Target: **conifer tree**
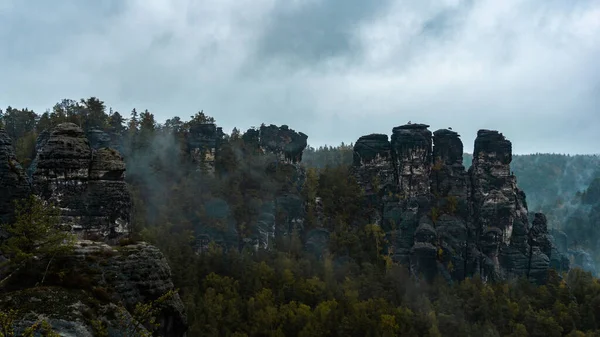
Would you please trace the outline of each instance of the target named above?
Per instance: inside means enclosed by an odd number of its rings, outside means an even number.
[[[17,271],[23,266],[34,259],[41,260],[48,260],[47,271],[50,264],[55,257],[72,251],[74,246],[75,236],[59,226],[59,212],[57,208],[47,203],[36,196],[33,195],[28,198],[16,203],[16,214],[14,223],[3,226],[4,230],[8,233],[9,237],[2,245],[0,249],[4,255],[10,259],[5,263],[14,271],[1,281],[0,284],[7,280]]]

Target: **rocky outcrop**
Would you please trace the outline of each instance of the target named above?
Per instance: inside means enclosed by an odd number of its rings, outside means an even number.
[[[469,230],[479,242],[478,247],[482,254],[478,260],[478,269],[481,274],[494,279],[502,277],[501,273],[506,273],[518,275],[527,275],[529,266],[528,255],[530,250],[527,242],[528,220],[524,194],[516,187],[516,177],[510,173],[510,164],[512,157],[512,144],[498,131],[480,130],[476,139],[473,157],[473,162],[469,170],[471,181],[471,203],[473,210],[473,216]],[[503,270],[499,267],[502,262],[507,268]]]
[[[354,146],[353,153],[353,163],[352,172],[356,179],[363,188],[366,198],[365,212],[370,212],[368,216],[373,224],[381,222],[383,209],[382,206],[383,200],[388,198],[390,194],[394,194],[396,185],[395,172],[393,164],[391,150],[391,146],[387,135],[379,134],[370,134],[372,135],[363,136],[358,139]]]
[[[16,159],[11,139],[4,129],[0,128],[0,224],[10,223],[14,220],[15,201],[27,197],[30,191],[30,187],[27,178],[23,169]],[[0,236],[4,234],[0,232]]]
[[[25,330],[35,324],[44,321],[48,323],[53,331],[61,336],[91,337],[99,335],[103,332],[107,332],[109,336],[120,336],[127,335],[132,326],[136,324],[130,313],[113,303],[100,301],[91,294],[83,290],[76,290],[59,287],[35,287],[0,295],[0,307],[4,310],[17,308],[21,309],[20,315],[16,317],[16,322],[13,327],[15,336],[22,336]],[[140,327],[140,332],[149,333],[144,327]]]
[[[382,198],[383,206],[382,227],[388,234],[393,252],[393,259],[397,262],[417,268],[421,266],[435,264],[435,247],[432,251],[429,243],[414,240],[417,229],[425,220],[431,209],[430,203],[431,199],[429,178],[432,166],[431,160],[432,152],[431,133],[424,124],[409,124],[393,128],[391,139],[391,160],[394,171],[394,187],[388,187],[389,191]],[[426,271],[425,276],[430,275]]]
[[[433,163],[430,180],[432,196],[432,215],[435,219],[435,226],[438,236],[439,254],[438,258],[453,279],[463,279],[466,273],[468,232],[467,231],[467,221],[470,215],[470,205],[469,201],[470,183],[469,177],[462,163],[463,145],[459,135],[453,131],[444,129],[433,132]]]
[[[297,132],[285,125],[279,127],[275,125],[261,125],[260,129],[252,128],[246,131],[241,137],[244,143],[243,152],[246,156],[264,156],[266,165],[265,172],[267,179],[273,182],[277,189],[272,191],[272,199],[264,201],[258,210],[257,222],[250,225],[252,229],[250,236],[243,239],[245,245],[249,245],[255,248],[265,249],[272,246],[279,238],[288,237],[294,233],[303,236],[304,222],[306,216],[305,201],[300,195],[306,179],[305,169],[299,165],[302,158],[302,154],[307,145],[307,136],[301,132]]]
[[[170,268],[165,258],[157,248],[145,243],[141,243],[112,247],[105,243],[86,240],[76,242],[74,252],[66,256],[53,256],[50,263],[45,260],[34,260],[25,268],[17,269],[3,285],[4,292],[0,298],[0,310],[18,308],[23,315],[14,329],[19,331],[43,319],[50,323],[53,330],[67,336],[95,336],[100,323],[109,335],[122,335],[134,322],[133,314],[136,304],[150,302],[173,290]],[[61,211],[61,223],[70,225],[70,229],[81,237],[112,243],[128,235],[131,210],[131,198],[124,180],[125,164],[119,152],[108,148],[92,149],[81,128],[71,122],[59,125],[50,131],[41,133],[36,146],[36,157],[30,168],[33,192],[58,206]],[[7,207],[13,200],[29,195],[30,187],[27,177],[16,161],[9,138],[4,131],[0,130],[0,210],[3,219],[11,220],[13,207]],[[159,305],[157,321],[160,325],[158,336],[186,336],[187,320],[182,302],[177,293],[173,293]],[[41,279],[45,287],[38,287]]]
[[[104,148],[96,151],[92,149],[82,129],[72,123],[65,123],[57,126],[38,140],[38,149],[32,172],[33,187],[35,192],[58,206],[61,210],[62,223],[69,225],[80,237],[114,241],[128,234],[131,208],[131,198],[124,180],[125,167],[122,156],[115,150]]]
[[[278,127],[272,124],[268,126],[262,125],[259,130],[260,134],[260,139],[259,141],[261,149],[265,152],[275,154],[279,160],[283,162],[298,163],[302,160],[302,154],[307,145],[307,135],[301,132],[297,132],[285,125]]]
[[[392,152],[392,158],[396,172],[398,191],[401,199],[408,199],[418,197],[423,197],[428,198],[430,189],[429,178],[432,164],[431,160],[432,152],[432,135],[428,128],[430,126],[423,124],[409,124],[396,127],[392,130],[391,144]]]
[[[113,301],[122,302],[128,310],[132,311],[137,303],[145,303],[155,300],[174,289],[171,277],[171,270],[165,257],[157,248],[144,242],[120,247],[116,249],[105,244],[88,241],[81,241],[78,245],[72,260],[74,264],[81,263],[90,271],[91,280],[94,285],[114,291],[110,295]],[[187,329],[187,318],[185,314],[183,304],[178,294],[176,293],[161,305],[162,309],[157,321],[160,325],[159,335],[164,336],[184,336]],[[94,260],[95,255],[98,259]]]
[[[198,165],[198,169],[206,173],[211,175],[215,173],[215,163],[218,150],[223,137],[222,128],[218,127],[213,123],[207,123],[205,124],[195,124],[191,125],[189,130],[186,134],[186,143],[190,154],[194,162]]]
[[[143,242],[123,246],[113,247],[103,243],[84,240],[76,242],[74,251],[67,256],[58,257],[45,273],[45,263],[28,272],[27,276],[14,276],[14,283],[6,285],[12,291],[0,297],[0,307],[18,307],[25,316],[21,318],[21,325],[30,325],[41,317],[45,317],[55,331],[71,336],[96,336],[98,332],[92,321],[101,322],[109,332],[117,333],[127,329],[136,305],[142,303],[150,303],[167,294],[165,301],[158,305],[159,312],[156,318],[160,325],[157,336],[186,336],[187,326],[187,319],[182,302],[178,294],[173,292],[174,288],[171,277],[171,270],[166,259],[156,247]],[[45,288],[34,287],[34,283],[41,279],[45,275]]]
[[[550,264],[564,266],[564,258],[554,247],[543,214],[536,214],[530,229],[525,194],[517,188],[515,176],[511,173],[512,145],[500,132],[480,129],[476,140],[472,164],[467,173],[463,164],[463,145],[458,134],[450,130],[438,130],[432,134],[424,124],[407,124],[393,129],[388,155],[387,137],[383,135],[371,135],[360,137],[356,144],[353,171],[367,196],[366,206],[382,210],[380,224],[386,233],[395,260],[410,266],[413,273],[430,279],[438,275],[454,279],[462,279],[467,276],[478,274],[489,280],[504,279],[524,275],[542,283]],[[386,180],[385,193],[380,193],[372,182]]]

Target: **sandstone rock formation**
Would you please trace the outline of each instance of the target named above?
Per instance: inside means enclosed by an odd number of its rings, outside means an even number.
[[[29,194],[30,186],[24,171],[16,159],[11,139],[4,129],[0,128],[0,224],[11,222],[13,219],[15,206],[13,201],[25,198]]]
[[[186,143],[188,148],[188,152],[197,164],[199,170],[209,174],[214,174],[215,170],[215,160],[223,135],[222,128],[218,127],[213,123],[207,123],[205,124],[196,124],[192,125],[186,135]]]
[[[48,271],[46,281],[47,286],[39,288],[25,282],[19,283],[19,289],[0,296],[0,309],[19,307],[24,316],[19,320],[22,326],[31,325],[41,317],[46,318],[56,332],[62,333],[67,336],[92,336],[97,335],[91,320],[103,321],[110,335],[121,335],[126,329],[136,304],[152,302],[175,288],[171,280],[171,270],[164,256],[156,247],[143,243],[139,243],[115,248],[102,243],[83,240],[77,242],[74,252],[68,256],[59,258]],[[187,319],[182,302],[178,294],[174,294],[161,305],[157,320],[160,325],[158,336],[185,336],[187,328]],[[40,275],[30,274],[22,280],[38,280]],[[43,266],[37,268],[38,274],[42,274],[45,270]],[[64,276],[59,275],[66,272]]]
[[[135,323],[130,313],[121,309],[113,303],[100,302],[84,290],[71,290],[60,287],[37,287],[8,293],[0,296],[0,308],[5,309],[21,308],[22,312],[14,326],[14,336],[22,336],[25,330],[29,327],[44,320],[51,325],[53,331],[61,336],[93,337],[98,335],[94,328],[93,321],[102,322],[109,336],[120,336],[127,335],[128,327]],[[146,329],[141,327],[141,332],[148,333]]]
[[[263,154],[269,156],[274,156],[273,161],[267,165],[266,174],[269,178],[277,181],[281,188],[274,193],[273,199],[269,202],[265,202],[260,209],[257,223],[253,225],[254,231],[251,237],[246,242],[256,248],[266,249],[278,238],[290,236],[295,232],[301,235],[304,229],[305,209],[304,201],[300,196],[306,177],[305,169],[299,165],[301,161],[303,152],[307,145],[307,135],[297,132],[285,125],[279,127],[274,125],[262,125],[257,129],[249,129],[242,135],[247,155]]]
[[[115,241],[129,232],[131,198],[124,180],[125,167],[122,156],[115,150],[104,148],[96,151],[92,149],[82,129],[72,123],[65,123],[57,126],[38,140],[38,149],[32,172],[33,190],[38,194],[60,207],[63,222],[70,225],[72,229],[82,237]]]
[[[515,176],[511,173],[512,145],[500,132],[480,129],[476,140],[472,164],[467,173],[463,165],[463,145],[458,134],[450,130],[438,130],[432,134],[424,124],[407,124],[393,129],[390,143],[385,135],[370,135],[359,138],[354,147],[353,173],[367,194],[366,204],[373,210],[374,217],[387,234],[387,238],[395,260],[410,266],[413,273],[430,279],[438,275],[458,280],[478,273],[488,280],[525,276],[542,283],[551,263],[564,266],[564,257],[554,247],[543,216],[537,213],[530,229],[524,192],[518,189]]]
[[[43,318],[48,320],[54,330],[66,336],[96,336],[91,319],[99,319],[105,323],[109,335],[123,335],[123,323],[131,322],[133,310],[136,304],[154,300],[173,289],[170,268],[164,256],[156,247],[143,243],[132,244],[115,248],[101,242],[79,240],[72,255],[64,257],[56,257],[51,265],[44,261],[35,262],[26,270],[16,270],[20,273],[10,278],[4,289],[9,292],[0,297],[0,309],[19,308],[24,309],[17,331]],[[0,129],[0,213],[3,221],[10,221],[14,210],[13,201],[24,197],[33,192],[54,203],[60,208],[62,221],[81,237],[112,243],[128,234],[132,203],[124,178],[125,166],[122,156],[116,151],[108,148],[92,149],[81,128],[71,122],[59,125],[50,131],[41,133],[36,144],[36,157],[30,168],[32,186],[15,158],[10,140],[4,131]],[[177,294],[162,304],[158,320],[160,328],[157,335],[184,337],[187,329],[187,320],[181,300]],[[34,288],[41,278],[45,280],[44,287]],[[123,305],[126,311],[119,309],[118,305]]]
[[[377,223],[381,222],[383,209],[381,206],[384,200],[388,199],[390,194],[394,195],[396,188],[396,173],[392,161],[392,157],[391,146],[387,135],[379,134],[371,134],[359,138],[355,144],[354,149],[353,161],[354,163],[352,172],[357,180],[361,182],[368,202],[365,206],[367,212],[372,223]]]
[[[308,136],[301,132],[296,132],[288,127],[287,125],[282,125],[280,128],[272,124],[268,126],[262,125],[259,130],[260,134],[260,138],[259,143],[264,152],[274,153],[281,162],[299,163],[302,159],[302,154],[307,145],[307,140]]]
[[[113,302],[123,302],[128,310],[132,311],[137,303],[145,303],[156,299],[174,289],[171,277],[171,270],[165,257],[157,248],[144,242],[120,247],[116,249],[105,244],[89,241],[80,241],[72,258],[68,261],[64,261],[63,266],[69,262],[73,264],[72,270],[77,270],[78,265],[87,270],[94,285],[115,291],[110,294]],[[174,294],[163,306],[157,321],[160,325],[160,336],[183,336],[187,328],[187,319],[182,302],[178,294]],[[89,258],[94,255],[97,259]]]

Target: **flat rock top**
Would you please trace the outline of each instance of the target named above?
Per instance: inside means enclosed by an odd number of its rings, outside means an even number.
[[[430,127],[430,125],[424,124],[417,123],[413,124],[407,124],[395,127],[394,127],[392,131],[395,132],[401,130],[417,130],[426,129]]]
[[[433,133],[435,137],[454,138],[459,138],[460,136],[457,132],[447,129],[440,129],[438,130],[437,130]]]
[[[61,123],[52,129],[50,137],[64,136],[68,137],[81,138],[86,138],[83,130],[77,125],[73,123]]]
[[[504,135],[498,131],[482,129],[478,131],[476,141],[475,139],[474,154],[475,156],[481,152],[488,153],[495,153],[502,154],[504,158],[501,160],[506,163],[510,163],[512,156],[512,143],[506,139]]]
[[[88,167],[92,152],[89,141],[80,127],[73,123],[61,123],[51,130],[47,142],[41,145],[37,167],[43,169],[47,168],[58,169],[79,169]]]
[[[372,133],[374,134],[365,135],[360,137],[357,141],[357,143],[360,142],[374,142],[372,141],[379,142],[388,142],[388,135],[384,134]]]
[[[381,134],[371,134],[360,137],[356,142],[354,146],[354,151],[361,152],[369,152],[373,151],[377,153],[382,152],[389,151],[391,147],[389,140],[387,135]]]

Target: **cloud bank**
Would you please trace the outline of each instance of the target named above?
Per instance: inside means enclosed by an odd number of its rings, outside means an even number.
[[[262,123],[286,124],[309,135],[311,145],[348,143],[367,133],[391,133],[392,127],[410,121],[430,124],[433,129],[451,127],[462,135],[466,150],[471,152],[477,129],[485,128],[501,130],[513,143],[515,152],[600,153],[600,55],[600,2],[593,0],[421,0],[417,1],[307,0],[112,0],[84,1],[4,0],[0,5],[0,106],[29,107],[41,113],[62,98],[98,97],[125,115],[133,108],[151,110],[160,121],[175,115],[186,118],[202,108],[228,130],[236,126],[243,129]]]

